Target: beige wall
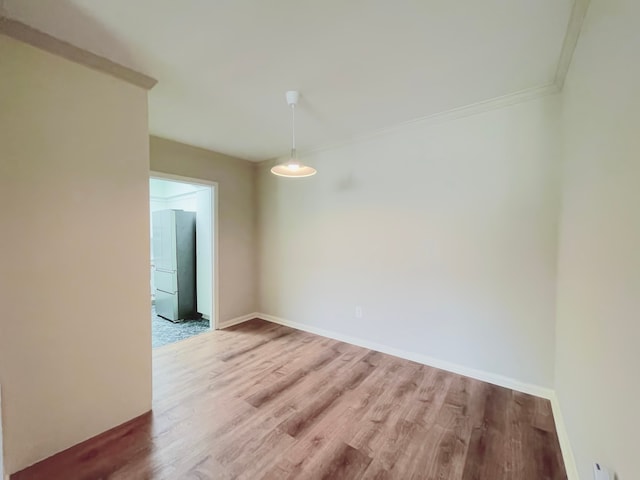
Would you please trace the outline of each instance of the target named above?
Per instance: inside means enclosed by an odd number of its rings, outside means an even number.
[[[592,0],[563,92],[564,172],[558,294],[556,387],[581,479],[592,479],[592,462],[601,462],[615,469],[619,480],[636,480],[640,474],[639,438],[640,424],[639,400],[640,329],[640,4],[637,0]]]
[[[269,174],[269,164],[262,164],[258,177],[260,312],[369,342],[543,387],[552,387],[555,344],[555,285],[558,199],[557,95],[437,124],[425,122],[303,158],[320,172],[309,179],[283,179]],[[355,318],[355,306],[362,306],[363,318]]]
[[[146,91],[0,35],[0,203],[2,207],[0,301],[0,375],[6,471],[13,472],[151,409],[151,347],[149,313],[148,167],[147,95]]]
[[[151,170],[153,171],[218,182],[218,219],[219,305],[219,322],[225,322],[256,311],[255,210],[254,187],[254,165],[247,161],[165,139],[151,136],[150,144]]]

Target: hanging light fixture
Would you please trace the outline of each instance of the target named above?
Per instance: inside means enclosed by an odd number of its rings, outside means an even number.
[[[316,169],[302,164],[297,158],[295,140],[295,107],[299,98],[299,91],[287,91],[286,96],[287,104],[291,107],[292,115],[292,145],[290,159],[283,163],[277,165],[272,168],[271,172],[276,175],[286,177],[306,177],[311,176],[317,173]]]

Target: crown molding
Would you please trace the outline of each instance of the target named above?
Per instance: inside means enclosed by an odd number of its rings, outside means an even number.
[[[435,124],[470,116],[532,100],[561,92],[577,45],[586,14],[591,0],[574,0],[554,78],[552,82],[542,86],[530,88],[505,95],[421,117],[405,122],[340,141],[304,150],[297,150],[301,158],[312,156],[330,150],[393,133],[408,128],[416,128]],[[258,167],[268,167],[281,160],[282,156],[255,162]]]
[[[575,51],[590,2],[590,0],[574,0],[571,13],[562,47],[561,52],[556,71],[554,82],[560,92],[563,88],[566,77]]]
[[[136,86],[149,90],[156,84],[157,80],[153,78],[86,50],[52,36],[21,22],[6,17],[0,9],[0,33],[48,52],[73,62],[107,74]]]
[[[298,150],[300,159],[331,150],[409,129],[416,128],[421,128],[483,113],[551,95],[559,93],[560,90],[555,82],[542,86],[530,88],[466,105],[428,115],[370,132],[352,137],[344,140],[305,150]],[[263,168],[281,160],[282,156],[257,162],[255,163]]]

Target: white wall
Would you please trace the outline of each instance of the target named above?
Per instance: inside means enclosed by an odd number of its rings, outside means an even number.
[[[318,169],[318,175],[307,179],[284,179],[269,174],[270,163],[261,165],[258,181],[259,239],[259,304],[260,312],[368,341],[545,387],[552,387],[555,344],[555,286],[558,196],[557,147],[557,95],[438,124],[420,123],[389,133],[307,156],[304,160]],[[363,319],[354,318],[356,305],[363,307]]]
[[[148,286],[149,265],[147,91],[0,35],[0,202],[2,209],[0,300],[0,381],[3,391],[3,427],[6,470],[14,472],[151,409],[151,341]]]
[[[563,92],[564,181],[559,264],[556,387],[581,479],[592,479],[591,463],[597,460],[617,470],[618,480],[635,480],[640,478],[640,411],[637,406],[640,395],[640,348],[640,182],[640,3],[636,0],[592,0]]]
[[[165,139],[152,136],[150,140],[151,171],[159,172],[217,182],[218,188],[218,232],[219,322],[225,322],[249,314],[256,311],[256,277],[255,242],[256,236],[254,182],[254,165],[247,161]]]

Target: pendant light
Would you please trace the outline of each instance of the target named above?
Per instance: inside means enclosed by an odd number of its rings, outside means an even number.
[[[283,163],[274,166],[271,170],[273,174],[284,177],[289,177],[293,178],[300,177],[306,177],[311,176],[317,173],[316,169],[302,164],[297,158],[295,140],[295,107],[299,98],[299,91],[286,91],[286,98],[287,104],[291,107],[292,115],[292,145],[290,159]]]

